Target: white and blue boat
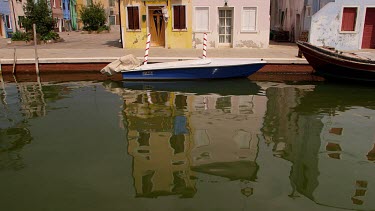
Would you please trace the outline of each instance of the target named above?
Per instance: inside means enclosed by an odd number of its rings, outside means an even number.
[[[131,70],[121,71],[123,80],[184,80],[207,79],[243,78],[245,78],[256,72],[264,66],[267,63],[261,59],[232,59],[213,58],[209,59],[202,59],[182,61],[150,64],[146,64],[135,68]]]

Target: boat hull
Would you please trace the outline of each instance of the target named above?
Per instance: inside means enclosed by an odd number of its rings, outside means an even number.
[[[228,66],[192,67],[179,68],[159,69],[154,70],[132,71],[122,72],[122,76],[124,80],[182,80],[205,79],[213,79],[236,78],[244,78],[249,76],[257,71],[263,67],[266,63],[256,63],[252,64],[247,64]]]
[[[364,81],[375,82],[375,63],[367,62],[364,60],[351,58],[343,56],[333,52],[329,52],[328,50],[319,50],[319,48],[302,42],[296,42],[299,48],[309,63],[314,69],[318,75],[322,76],[328,79],[344,80],[355,81]]]

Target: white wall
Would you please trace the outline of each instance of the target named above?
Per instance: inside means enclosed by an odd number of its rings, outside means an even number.
[[[336,0],[336,2],[329,3],[319,11],[313,15],[312,19],[310,35],[309,40],[313,45],[322,46],[330,46],[343,51],[356,50],[361,49],[362,44],[363,28],[363,23],[364,25],[366,7],[375,7],[375,0]],[[358,12],[355,31],[350,33],[346,32],[341,32],[342,12],[344,6],[358,6]]]
[[[248,0],[228,0],[228,7],[233,8],[234,12],[233,19],[234,21],[233,26],[233,30],[232,47],[237,48],[268,48],[269,44],[270,22],[270,1]],[[204,1],[200,0],[193,0],[193,47],[198,48],[203,48],[203,32],[197,32],[195,29],[195,18],[194,20],[195,7],[209,7],[209,31],[207,31],[208,37],[208,48],[219,48],[219,32],[218,34],[219,17],[218,13],[219,7],[224,7],[224,1],[212,0],[208,0]],[[242,32],[241,27],[242,11],[243,7],[257,7],[257,24],[256,31],[252,32]]]

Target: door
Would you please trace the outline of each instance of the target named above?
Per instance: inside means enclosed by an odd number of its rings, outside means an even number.
[[[0,15],[0,37],[3,37],[3,17],[4,16]]]
[[[375,8],[367,8],[366,13],[364,28],[363,35],[362,43],[362,47],[363,49],[368,48],[375,49]]]
[[[228,8],[230,9],[224,8],[226,9],[219,9],[219,45],[222,46],[226,46],[230,47],[232,43],[233,35],[232,37],[233,25],[233,14],[232,9]]]
[[[165,24],[161,8],[159,7],[149,7],[149,31],[151,34],[151,46],[165,46]]]

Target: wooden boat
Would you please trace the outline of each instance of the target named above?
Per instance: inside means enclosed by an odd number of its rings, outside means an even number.
[[[260,59],[223,59],[216,58],[212,59],[203,59],[182,61],[161,63],[143,65],[128,71],[121,71],[124,80],[181,80],[204,79],[213,79],[236,78],[244,78],[249,76],[263,67],[266,62]]]
[[[305,42],[298,41],[297,44],[300,50],[303,54],[308,62],[315,70],[317,74],[322,76],[328,79],[335,79],[355,81],[367,81],[371,82],[375,81],[375,61],[373,60],[362,58],[353,54],[349,54],[336,51],[333,50],[315,46],[309,43]]]

